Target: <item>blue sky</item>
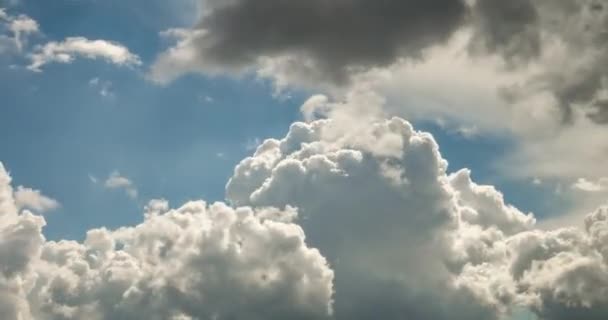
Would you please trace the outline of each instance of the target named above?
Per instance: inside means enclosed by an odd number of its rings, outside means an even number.
[[[275,97],[270,83],[251,76],[236,78],[226,77],[186,76],[163,87],[145,79],[145,69],[167,45],[159,35],[162,30],[189,25],[195,18],[191,2],[139,1],[62,1],[30,1],[7,7],[9,13],[25,13],[40,23],[41,34],[32,36],[37,40],[59,40],[72,36],[111,40],[123,44],[142,59],[144,67],[118,67],[101,61],[82,59],[68,65],[50,63],[40,74],[24,70],[27,61],[21,57],[4,58],[0,67],[0,95],[3,99],[0,127],[0,157],[13,176],[16,184],[31,186],[60,201],[62,207],[47,215],[48,226],[44,231],[50,239],[81,239],[87,229],[104,226],[111,228],[133,224],[141,220],[141,208],[149,199],[164,198],[175,204],[201,197],[209,201],[224,200],[224,185],[237,163],[252,152],[255,141],[271,137],[283,137],[292,122],[300,119],[299,108],[310,93],[292,91],[289,97]],[[508,138],[477,136],[470,138],[444,130],[431,122],[420,122],[415,127],[434,133],[445,158],[449,159],[451,170],[470,167],[477,182],[497,185],[506,195],[507,200],[540,216],[550,213],[558,203],[544,200],[551,196],[554,190],[533,185],[527,180],[514,181],[498,174],[492,163],[512,145]],[[103,181],[114,171],[131,180],[139,192],[136,200],[119,191],[103,188]]]

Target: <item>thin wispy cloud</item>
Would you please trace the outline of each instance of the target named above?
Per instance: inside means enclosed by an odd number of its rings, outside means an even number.
[[[103,40],[92,40],[82,37],[71,37],[59,42],[53,41],[36,47],[30,55],[31,62],[27,68],[32,71],[41,72],[43,66],[52,63],[57,63],[68,64],[79,58],[95,60],[102,60],[120,66],[136,66],[141,64],[140,58],[136,55],[130,52],[127,48],[120,44],[111,41]]]
[[[136,199],[138,195],[137,189],[132,181],[125,177],[121,175],[118,171],[113,171],[105,181],[103,185],[106,188],[112,190],[119,190],[124,191],[126,195],[133,199]]]

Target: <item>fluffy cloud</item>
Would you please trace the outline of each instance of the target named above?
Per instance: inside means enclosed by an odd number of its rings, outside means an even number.
[[[529,229],[534,219],[506,206],[497,192],[491,189],[474,186],[466,180],[460,181],[463,194],[456,195],[451,181],[456,179],[446,175],[447,164],[439,155],[436,144],[430,135],[414,131],[408,123],[397,118],[354,129],[351,136],[330,120],[294,124],[284,140],[268,140],[261,145],[254,156],[243,161],[237,168],[227,187],[227,196],[234,204],[260,206],[297,206],[300,213],[300,220],[311,244],[318,247],[331,262],[336,273],[336,319],[397,319],[408,317],[431,319],[498,319],[499,310],[493,305],[476,299],[472,293],[455,285],[454,276],[445,262],[452,254],[448,235],[457,228],[461,206],[469,205],[466,218],[481,228],[494,228],[514,232]]]
[[[292,210],[232,208],[220,203],[209,205],[201,201],[188,203],[178,209],[170,210],[166,201],[151,201],[147,208],[144,222],[137,226],[111,231],[101,229],[89,231],[83,244],[71,241],[47,242],[41,233],[45,220],[25,210],[19,211],[14,199],[9,176],[0,165],[0,283],[0,311],[6,319],[210,319],[324,319],[330,315],[332,308],[332,285],[333,273],[318,251],[307,247],[302,229],[290,222],[296,213]]]
[[[608,224],[608,209],[601,209],[587,217],[585,230],[572,228],[543,231],[537,229],[534,217],[506,204],[501,193],[491,186],[476,185],[466,169],[447,175],[447,163],[440,155],[431,135],[414,131],[408,123],[397,118],[367,122],[341,122],[334,119],[341,113],[333,113],[331,119],[293,124],[285,139],[264,141],[253,156],[241,161],[227,187],[227,199],[238,205],[267,206],[296,206],[300,212],[299,220],[311,244],[316,247],[331,261],[336,274],[336,319],[400,319],[406,317],[430,319],[503,319],[524,309],[532,310],[542,320],[581,319],[599,319],[606,316],[608,302],[605,284],[608,274],[605,243]],[[328,104],[327,98],[315,96],[302,109],[309,112]],[[355,102],[345,102],[349,106],[331,103],[330,110],[360,108]]]
[[[136,66],[141,64],[140,58],[136,55],[130,52],[129,49],[120,44],[104,40],[92,40],[82,37],[70,37],[60,42],[53,41],[37,47],[30,55],[31,62],[27,69],[34,71],[40,71],[43,66],[50,63],[70,63],[77,58],[97,59],[101,59],[113,64],[124,66]]]
[[[8,174],[0,170],[0,311],[14,319],[252,319],[400,319],[407,317],[426,319],[504,319],[525,308],[544,320],[599,319],[606,315],[608,300],[605,282],[608,277],[608,209],[602,208],[587,217],[584,229],[571,228],[546,231],[537,230],[534,217],[507,204],[497,189],[473,183],[468,169],[450,173],[431,134],[415,131],[410,124],[400,118],[382,119],[380,114],[367,116],[368,121],[351,121],[335,110],[362,108],[365,103],[377,103],[378,97],[362,94],[338,104],[317,95],[303,110],[310,111],[310,123],[294,123],[285,138],[265,140],[252,156],[238,164],[225,192],[232,205],[191,202],[172,210],[163,199],[149,202],[142,224],[112,231],[101,229],[88,231],[85,242],[47,242],[41,234],[45,219],[18,208]],[[330,119],[313,120],[324,110],[330,110]],[[125,181],[117,178],[114,185],[125,185]]]
[[[48,211],[57,209],[60,205],[59,202],[42,194],[39,190],[36,190],[19,186],[14,192],[14,196],[15,204],[19,210],[25,208],[41,213]]]

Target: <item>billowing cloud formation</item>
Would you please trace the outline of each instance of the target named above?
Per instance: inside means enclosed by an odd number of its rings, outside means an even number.
[[[334,119],[294,124],[285,139],[264,141],[252,158],[245,159],[237,168],[227,187],[227,196],[234,204],[260,206],[296,206],[300,213],[300,221],[311,244],[319,248],[331,262],[336,274],[336,319],[501,319],[522,308],[532,310],[541,319],[599,319],[606,316],[608,304],[604,280],[608,278],[608,261],[604,244],[608,228],[606,210],[602,209],[588,217],[586,230],[562,229],[548,232],[536,230],[534,218],[505,203],[501,194],[492,187],[474,184],[467,169],[447,175],[447,164],[441,157],[431,135],[414,131],[406,121],[395,118],[387,121],[382,120],[348,128]],[[311,104],[324,103],[323,98],[315,97]]]
[[[102,59],[112,64],[128,66],[135,66],[141,64],[140,58],[136,55],[130,52],[129,49],[119,44],[104,40],[90,40],[83,37],[71,37],[59,42],[53,41],[37,47],[30,55],[31,64],[27,68],[33,71],[41,71],[41,67],[50,63],[70,63],[77,58],[98,59]]]
[[[71,241],[46,242],[41,233],[45,220],[25,210],[19,212],[14,200],[9,176],[0,165],[0,311],[4,319],[159,319],[325,319],[331,314],[333,273],[319,252],[306,246],[302,229],[289,221],[295,214],[294,210],[281,211],[270,209],[231,208],[220,202],[210,206],[201,201],[188,203],[178,209],[170,210],[164,201],[152,201],[147,208],[144,222],[137,226],[113,231],[102,229],[89,231],[83,244]]]

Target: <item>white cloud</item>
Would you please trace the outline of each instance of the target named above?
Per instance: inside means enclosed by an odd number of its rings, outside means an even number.
[[[14,193],[15,204],[18,209],[24,209],[26,208],[41,213],[57,209],[60,205],[59,202],[42,194],[39,190],[36,190],[19,186]]]
[[[573,189],[585,192],[599,192],[604,191],[608,189],[608,178],[601,178],[597,181],[591,181],[584,178],[579,178],[572,186]]]
[[[5,319],[149,319],[154,320],[183,319],[326,319],[331,314],[333,273],[320,253],[306,245],[302,229],[289,221],[270,217],[293,217],[294,213],[269,209],[231,208],[221,203],[208,205],[202,201],[192,202],[171,211],[165,201],[155,200],[147,206],[144,222],[134,227],[127,227],[112,231],[101,229],[90,230],[82,243],[72,241],[46,242],[40,231],[45,223],[44,218],[17,209],[8,174],[0,164],[0,311]]]
[[[140,58],[136,55],[130,52],[129,49],[120,44],[104,40],[90,40],[83,37],[71,37],[59,42],[53,41],[37,47],[30,56],[31,62],[27,69],[34,71],[40,71],[43,66],[50,63],[70,63],[77,58],[96,59],[102,59],[110,63],[122,66],[136,66],[141,64]]]
[[[3,43],[0,43],[0,51],[8,51],[12,48],[18,52],[22,51],[29,35],[39,33],[39,26],[37,22],[28,16],[22,15],[15,16],[5,13],[7,12],[0,7],[0,32],[4,31],[8,32],[8,35],[4,34],[0,34],[0,39]]]
[[[124,190],[128,196],[134,199],[137,198],[138,193],[137,189],[131,180],[123,176],[119,172],[113,171],[104,183],[104,186],[109,189],[115,189]]]
[[[39,26],[37,22],[29,17],[24,15],[20,15],[12,20],[10,23],[9,29],[13,32],[16,45],[20,52],[23,48],[24,44],[23,43],[24,40],[23,37],[31,34],[39,32]]]
[[[253,157],[241,161],[227,187],[227,196],[234,204],[258,206],[295,206],[299,209],[301,223],[311,244],[318,247],[331,261],[336,274],[336,319],[366,319],[370,317],[395,319],[414,316],[427,319],[508,319],[510,314],[526,308],[543,320],[579,319],[602,319],[608,309],[608,300],[603,279],[608,277],[607,251],[604,245],[608,227],[608,209],[601,209],[587,218],[585,230],[570,228],[547,231],[538,230],[533,217],[505,203],[502,194],[492,187],[475,185],[466,169],[447,176],[447,164],[441,157],[431,135],[414,131],[403,119],[375,120],[368,118],[368,122],[341,122],[334,116],[342,116],[338,110],[358,109],[357,101],[347,101],[343,104],[330,102],[330,119],[294,124],[285,139],[264,141]]]
[[[45,220],[17,207],[8,174],[0,169],[0,311],[12,319],[212,319],[400,319],[412,317],[437,320],[506,319],[514,312],[529,310],[544,320],[581,319],[603,319],[608,309],[606,282],[608,275],[608,209],[602,208],[587,217],[584,229],[568,228],[549,231],[538,230],[534,217],[508,204],[496,188],[473,183],[469,169],[448,174],[448,166],[431,134],[416,131],[408,122],[399,118],[383,119],[382,97],[361,89],[339,104],[328,98],[312,108],[312,118],[329,117],[304,123],[294,123],[284,138],[263,141],[254,154],[236,167],[225,193],[232,206],[221,203],[209,205],[202,201],[190,202],[172,211],[165,200],[153,200],[147,205],[142,224],[112,231],[103,229],[89,231],[83,243],[69,241],[47,242],[41,234]],[[133,186],[130,180],[114,172],[103,184],[110,188],[127,189]],[[360,110],[365,117],[354,117],[343,110]]]
[[[496,319],[502,310],[499,306],[475,297],[474,292],[456,285],[457,276],[444,261],[457,259],[460,252],[452,250],[453,240],[460,232],[459,224],[470,224],[484,230],[513,234],[531,229],[535,219],[505,204],[501,194],[492,188],[473,184],[466,170],[448,177],[447,164],[439,155],[437,146],[431,135],[414,131],[406,121],[396,118],[389,120],[377,120],[365,123],[349,122],[342,123],[335,119],[293,124],[287,136],[281,140],[266,140],[257,150],[254,156],[241,162],[227,186],[227,198],[236,205],[267,206],[295,206],[299,209],[301,223],[311,244],[318,247],[331,262],[336,274],[336,319],[365,319],[369,318],[398,319],[413,316],[428,319]]]

